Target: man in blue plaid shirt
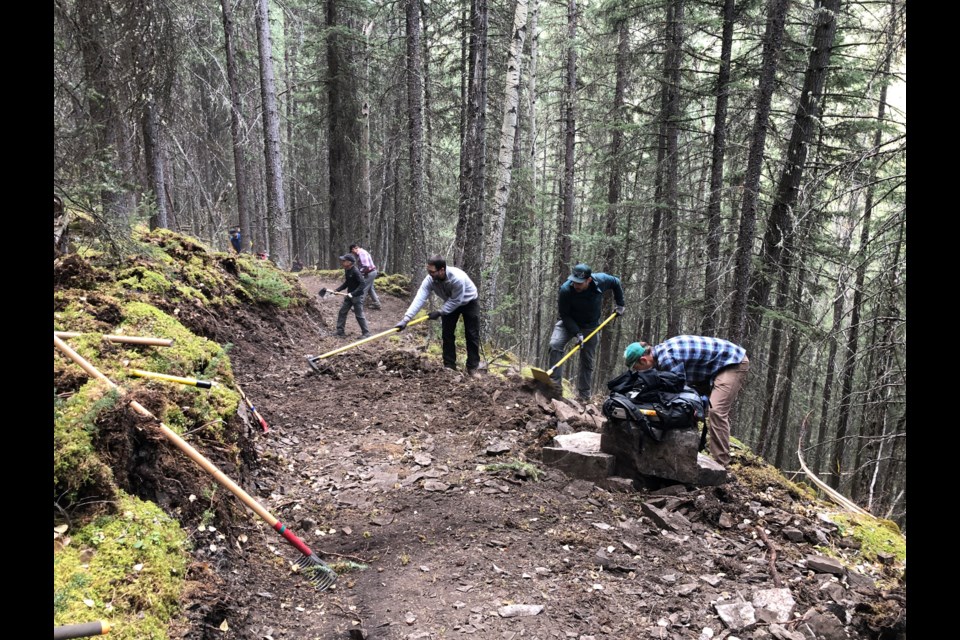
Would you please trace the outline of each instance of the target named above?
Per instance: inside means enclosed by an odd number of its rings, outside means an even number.
[[[652,347],[645,343],[632,343],[625,352],[625,360],[628,367],[640,371],[654,368],[684,376],[686,384],[702,392],[709,388],[710,410],[708,422],[709,450],[714,459],[726,468],[730,462],[730,412],[749,371],[749,360],[743,347],[719,338],[690,335],[679,335]]]

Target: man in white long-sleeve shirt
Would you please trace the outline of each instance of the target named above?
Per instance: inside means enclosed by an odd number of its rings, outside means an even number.
[[[476,286],[466,273],[458,268],[447,265],[443,257],[436,255],[429,258],[426,263],[428,275],[424,278],[414,299],[402,319],[395,327],[401,331],[406,328],[407,323],[414,317],[426,302],[431,292],[435,293],[443,302],[439,310],[432,311],[428,314],[431,321],[442,317],[442,349],[444,366],[456,370],[456,355],[455,332],[458,319],[463,315],[467,354],[466,365],[467,373],[471,375],[475,374],[480,362],[480,328],[478,295]]]

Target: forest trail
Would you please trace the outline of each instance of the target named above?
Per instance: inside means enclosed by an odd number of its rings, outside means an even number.
[[[305,360],[360,338],[352,313],[347,317],[347,339],[332,337],[341,297],[317,300],[316,292],[343,282],[303,276],[317,313],[240,311],[216,326],[217,341],[231,343],[234,375],[271,426],[266,434],[252,420],[248,426],[258,462],[250,473],[250,492],[324,559],[342,572],[336,587],[320,592],[294,570],[297,553],[256,517],[197,531],[193,586],[181,632],[184,638],[309,639],[363,638],[399,640],[465,637],[499,639],[730,638],[812,638],[809,628],[825,638],[874,638],[906,612],[876,586],[875,578],[851,572],[838,576],[806,567],[815,544],[839,543],[838,532],[785,484],[757,485],[742,481],[759,462],[738,458],[729,484],[709,488],[668,487],[658,492],[617,493],[540,465],[539,450],[558,430],[557,418],[531,382],[510,371],[471,378],[440,366],[438,357],[426,354],[434,323],[428,322],[329,358],[321,374],[311,370]],[[789,587],[797,615],[784,625],[758,621],[734,633],[720,618],[718,606],[748,600],[778,584]],[[385,331],[400,319],[409,302],[380,293],[383,309],[365,311],[372,332]],[[515,615],[511,605],[530,605],[527,615]],[[787,530],[801,532],[798,542],[786,536]],[[836,612],[850,612],[847,623]]]

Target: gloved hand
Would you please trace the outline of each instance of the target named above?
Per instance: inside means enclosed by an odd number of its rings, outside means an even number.
[[[578,333],[576,337],[576,346],[582,346],[584,342],[584,337],[583,335]]]
[[[326,295],[327,289],[325,288],[320,288],[322,289],[318,292],[318,296],[323,297]]]
[[[434,320],[435,320],[441,317],[441,315],[440,311],[436,310],[437,311],[431,311],[428,315],[429,319]]]
[[[352,299],[353,298],[352,294],[348,292],[346,295],[347,300],[348,299]]]
[[[619,316],[623,315],[625,308],[623,305],[617,305],[615,309],[615,313]]]
[[[407,325],[407,321],[403,320],[396,324],[394,328],[399,329],[397,330],[402,331],[405,329]]]

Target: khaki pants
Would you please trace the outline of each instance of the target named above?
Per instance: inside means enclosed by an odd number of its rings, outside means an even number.
[[[749,359],[745,356],[741,363],[728,367],[716,375],[710,395],[710,411],[708,421],[709,443],[709,450],[714,459],[726,468],[730,462],[730,415],[731,409],[745,381],[750,368]]]

